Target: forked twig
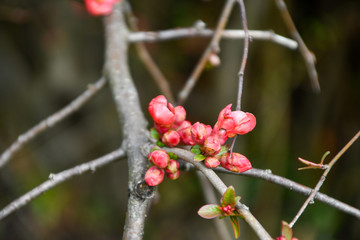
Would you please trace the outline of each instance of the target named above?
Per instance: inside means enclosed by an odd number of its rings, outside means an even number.
[[[328,166],[325,170],[320,179],[311,193],[297,213],[293,219],[289,224],[289,227],[292,228],[295,223],[305,210],[309,203],[313,202],[314,201],[314,197],[320,189],[326,179],[327,176],[331,169],[338,160],[347,150],[358,138],[360,135],[360,131],[358,131],[356,135],[352,138],[330,162],[327,166]]]
[[[19,150],[28,142],[47,129],[53,126],[61,121],[79,109],[101,89],[102,89],[106,82],[106,79],[103,77],[93,84],[89,84],[87,90],[85,91],[79,96],[75,99],[69,104],[60,110],[43,120],[39,123],[24,133],[20,135],[14,143],[12,143],[10,147],[4,151],[0,157],[0,168],[4,166],[12,157]]]

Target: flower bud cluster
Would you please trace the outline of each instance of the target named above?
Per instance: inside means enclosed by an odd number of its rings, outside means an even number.
[[[162,150],[155,150],[150,153],[149,153],[148,157],[149,161],[153,164],[147,171],[145,175],[145,182],[150,186],[155,186],[159,184],[163,181],[165,174],[166,173],[168,177],[169,178],[173,180],[177,179],[179,176],[179,164],[175,159],[171,159],[169,155],[166,151]]]
[[[214,127],[198,122],[193,124],[186,120],[186,110],[181,106],[174,107],[171,103],[170,104],[162,94],[152,99],[149,105],[148,110],[154,121],[154,127],[158,136],[158,145],[165,145],[170,147],[174,147],[178,145],[188,145],[192,146],[192,152],[195,153],[195,160],[200,161],[204,160],[204,164],[209,168],[215,168],[220,165],[229,170],[235,172],[243,172],[252,168],[250,161],[244,156],[238,153],[228,154],[228,147],[224,144],[228,139],[236,136],[245,134],[253,130],[256,124],[256,119],[253,114],[241,111],[231,111],[231,104],[227,105],[220,113]],[[164,169],[168,163],[160,165],[156,163],[156,160],[150,160],[159,170]],[[159,173],[159,180],[162,175],[161,183],[164,176],[164,170],[162,174]],[[178,177],[178,170],[175,175]]]

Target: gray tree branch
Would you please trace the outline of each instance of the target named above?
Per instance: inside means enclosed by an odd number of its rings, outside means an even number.
[[[12,202],[5,207],[0,211],[0,220],[4,218],[12,213],[17,210],[26,205],[35,198],[39,196],[50,189],[63,182],[70,179],[75,176],[81,175],[89,171],[93,172],[97,169],[101,167],[105,166],[109,164],[120,158],[125,156],[125,151],[121,148],[99,158],[86,163],[81,164],[56,174],[50,174],[49,179],[17,199]]]
[[[1,154],[0,159],[0,168],[4,166],[12,157],[15,153],[19,151],[24,145],[35,137],[49,128],[52,127],[70,115],[78,110],[101,89],[102,89],[106,82],[105,78],[101,77],[98,81],[93,84],[89,84],[87,90],[85,91],[79,96],[66,106],[42,121],[24,133],[20,135],[16,141],[7,149]]]
[[[121,123],[123,134],[123,138],[126,142],[126,149],[128,160],[129,180],[128,185],[129,191],[128,208],[127,212],[123,239],[142,239],[146,214],[151,197],[148,193],[153,189],[144,183],[144,175],[147,169],[148,163],[147,159],[141,154],[141,147],[148,141],[148,136],[146,128],[147,124],[140,106],[139,96],[129,72],[128,63],[128,29],[125,22],[123,11],[123,3],[121,2],[114,5],[113,11],[109,16],[105,17],[106,53],[105,74],[109,79],[114,99]]]

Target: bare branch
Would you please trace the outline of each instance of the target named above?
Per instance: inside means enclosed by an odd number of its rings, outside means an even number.
[[[316,60],[315,55],[309,50],[298,32],[289,12],[285,3],[283,0],[275,0],[277,6],[286,25],[292,37],[296,40],[299,45],[299,50],[304,59],[308,73],[309,76],[311,81],[313,90],[319,92],[320,90],[320,85],[319,83],[317,71],[315,66]]]
[[[120,158],[125,156],[125,151],[121,148],[114,151],[92,161],[78,165],[72,168],[68,169],[56,174],[50,174],[49,179],[9,204],[0,211],[0,220],[4,218],[12,213],[17,210],[26,205],[31,201],[45,192],[58,185],[59,184],[72,178],[72,177],[81,175],[87,172],[93,172],[97,169],[107,165],[111,163]]]
[[[201,29],[194,27],[189,28],[180,28],[168,30],[161,31],[135,32],[129,34],[128,40],[133,43],[140,42],[153,42],[164,41],[183,38],[198,37],[211,37],[214,35],[214,31],[210,29]],[[256,40],[271,41],[284,47],[291,49],[297,49],[298,45],[296,41],[282,36],[275,33],[271,30],[248,30],[251,40]],[[245,34],[243,30],[232,30],[226,29],[221,33],[221,38],[226,39],[245,39]]]
[[[145,44],[141,42],[135,42],[135,46],[137,50],[138,54],[140,58],[151,75],[157,84],[161,92],[170,102],[174,104],[175,100],[170,88],[169,84],[167,80],[152,58],[150,54],[146,48]],[[127,17],[130,27],[132,31],[138,31],[137,22],[137,20],[133,13],[129,2],[125,2],[125,8]]]
[[[144,183],[144,175],[147,169],[148,164],[148,160],[142,155],[141,148],[148,140],[148,132],[146,129],[147,124],[141,108],[138,94],[129,71],[128,58],[128,43],[127,39],[128,35],[128,31],[123,14],[123,2],[119,2],[114,5],[113,13],[105,17],[106,51],[106,63],[105,71],[110,82],[114,100],[118,113],[123,132],[123,138],[126,142],[126,147],[128,159],[129,180],[128,183],[129,193],[128,206],[124,231],[123,238],[129,240],[142,239],[146,214],[152,196],[148,193],[153,189]]]
[[[312,189],[308,187],[295,182],[286,178],[273,174],[272,174],[270,170],[263,170],[254,168],[247,171],[243,173],[235,173],[222,168],[216,168],[215,171],[217,172],[221,172],[230,174],[248,176],[265,180],[280,186],[282,186],[288,189],[302,194],[306,196],[311,194]],[[354,216],[360,219],[360,210],[353,207],[340,201],[326,195],[318,192],[315,196],[315,200],[316,199],[326,204],[339,210]]]
[[[226,25],[228,19],[232,10],[235,0],[227,0],[223,9],[215,31],[213,36],[210,42],[204,52],[198,63],[190,76],[187,81],[185,85],[178,95],[178,104],[183,105],[196,83],[211,53],[219,51],[219,42],[221,38],[221,35]]]
[[[163,148],[167,151],[170,151],[174,153],[181,159],[194,165],[197,169],[203,173],[210,182],[221,195],[223,195],[227,188],[227,187],[223,182],[217,175],[213,170],[206,167],[201,163],[193,160],[194,154],[189,151],[179,148]],[[261,239],[272,239],[270,235],[266,231],[256,218],[252,215],[247,206],[238,202],[236,206],[237,210],[240,212],[244,219],[249,225],[257,235]]]
[[[24,133],[20,135],[16,141],[7,149],[4,151],[0,157],[0,168],[6,164],[12,157],[18,151],[28,142],[44,131],[53,126],[67,117],[78,110],[101,89],[102,89],[106,82],[105,78],[101,77],[98,81],[93,84],[89,84],[87,90],[85,91],[68,105],[42,121]]]
[[[318,193],[326,178],[331,169],[337,161],[347,150],[358,138],[360,135],[360,131],[358,131],[356,135],[344,146],[341,150],[330,162],[327,166],[326,170],[325,170],[320,179],[311,193],[297,213],[293,219],[289,224],[289,227],[292,228],[298,219],[302,214],[305,210],[309,203],[313,202],[314,200],[315,195]]]

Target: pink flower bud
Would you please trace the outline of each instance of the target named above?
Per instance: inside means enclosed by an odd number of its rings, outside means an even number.
[[[212,52],[214,53],[211,53],[208,59],[209,63],[213,66],[216,67],[220,65],[221,63],[221,61],[219,57],[216,53]]]
[[[192,138],[191,133],[191,126],[190,122],[186,121],[184,121],[180,127],[180,129],[176,131],[179,133],[182,142],[186,145],[191,145],[191,146],[195,145],[195,143]],[[187,126],[188,125],[190,126]]]
[[[219,209],[226,215],[231,215],[235,209],[235,207],[234,207],[229,204],[229,205],[222,207]]]
[[[175,120],[172,126],[172,129],[176,129],[180,127],[181,124],[185,121],[186,117],[186,112],[184,108],[185,107],[179,106],[178,106],[174,108],[175,114]]]
[[[204,151],[209,155],[215,155],[220,152],[221,148],[220,142],[216,135],[211,135],[205,139],[203,147]]]
[[[235,129],[234,127],[233,133],[242,135],[247,133],[253,130],[256,124],[256,119],[254,115],[250,113],[239,111],[233,111],[232,114],[235,124]]]
[[[87,9],[90,14],[95,16],[102,15],[106,15],[111,13],[114,4],[120,0],[85,0],[85,4]]]
[[[204,142],[207,137],[211,134],[212,130],[211,126],[210,125],[206,125],[202,123],[198,122],[196,122],[191,128],[191,135],[194,142],[198,144],[203,145]]]
[[[169,127],[162,127],[164,126],[157,124],[155,121],[154,126],[155,128],[161,136],[163,134],[166,132],[171,128]]]
[[[165,133],[164,134],[162,138],[162,142],[166,145],[170,147],[174,147],[178,145],[180,141],[180,135],[174,130],[170,130]]]
[[[232,130],[234,128],[235,124],[235,123],[231,116],[231,108],[232,104],[228,104],[224,109],[222,109],[218,117],[218,121],[216,123],[214,127],[214,131],[218,131],[221,129],[223,129],[227,131],[227,132]]]
[[[163,181],[164,177],[164,170],[160,169],[155,166],[151,166],[147,171],[145,175],[145,182],[150,186],[155,186],[159,184]]]
[[[169,179],[174,180],[175,180],[179,177],[180,171],[176,171],[175,173],[168,173],[167,175]]]
[[[149,162],[150,161],[155,165],[160,168],[166,168],[170,160],[170,158],[166,151],[164,150],[156,150],[152,152],[148,155]]]
[[[174,107],[169,103],[168,105],[166,98],[162,95],[160,95],[150,101],[149,105],[148,110],[154,121],[156,123],[161,126],[161,127],[166,128],[171,126],[175,120],[175,112]]]
[[[165,170],[167,174],[168,173],[173,173],[177,172],[179,168],[179,164],[178,161],[174,160],[175,159],[170,159],[170,160]]]
[[[220,161],[215,157],[211,157],[210,156],[206,157],[206,158],[204,162],[206,167],[211,168],[215,168],[219,166],[220,165]]]
[[[220,162],[221,166],[231,171],[236,172],[244,172],[252,168],[252,166],[250,162],[244,155],[237,153],[233,152],[231,158],[229,155],[231,154],[227,153],[223,154],[220,159]]]

